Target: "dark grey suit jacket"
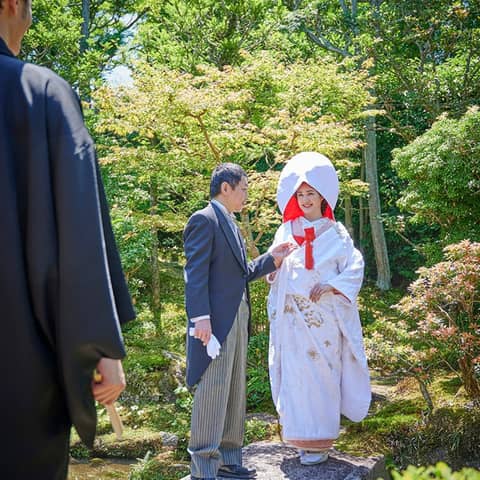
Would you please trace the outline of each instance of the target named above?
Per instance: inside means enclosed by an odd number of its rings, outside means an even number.
[[[244,260],[238,243],[225,215],[218,207],[210,203],[207,207],[194,213],[190,218],[184,231],[184,246],[186,258],[185,275],[185,294],[186,310],[188,319],[204,315],[210,315],[213,333],[222,345],[231,328],[239,307],[244,291],[247,291],[247,299],[250,306],[248,283],[275,270],[272,254],[267,253],[248,263]],[[206,349],[200,341],[189,336],[187,327],[187,385],[192,386],[198,382],[211,361],[207,354]],[[188,320],[188,327],[194,325]]]

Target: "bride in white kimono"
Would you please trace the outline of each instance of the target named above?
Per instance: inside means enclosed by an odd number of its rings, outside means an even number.
[[[299,247],[284,260],[280,269],[267,277],[271,287],[268,299],[268,311],[270,322],[269,368],[273,401],[280,417],[283,438],[286,443],[299,449],[301,463],[307,465],[319,463],[328,459],[328,450],[339,435],[340,413],[354,421],[361,421],[367,414],[371,398],[370,382],[356,298],[362,283],[364,263],[362,256],[355,247],[345,227],[334,219],[333,212],[338,198],[339,184],[335,169],[327,158],[317,153],[305,152],[292,157],[281,173],[277,193],[277,200],[285,222],[277,230],[272,247],[288,240]]]

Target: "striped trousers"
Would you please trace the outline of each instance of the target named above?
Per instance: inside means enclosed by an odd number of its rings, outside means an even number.
[[[212,361],[198,384],[194,396],[191,423],[191,433],[188,451],[191,456],[191,475],[202,478],[207,477],[215,478],[219,467],[223,465],[242,465],[242,450],[244,434],[246,402],[246,359],[247,355],[249,306],[243,298],[231,329],[221,348],[219,356]]]

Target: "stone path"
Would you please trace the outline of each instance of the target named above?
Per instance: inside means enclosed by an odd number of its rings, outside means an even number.
[[[248,467],[253,467],[257,469],[257,480],[280,480],[284,479],[293,480],[375,480],[380,477],[385,480],[389,480],[389,475],[385,468],[385,463],[383,457],[362,458],[349,455],[333,450],[329,460],[323,464],[312,466],[302,466],[299,462],[296,450],[285,446],[281,443],[259,442],[249,445],[243,449],[244,455],[244,464]],[[190,476],[186,476],[181,480],[190,480]]]

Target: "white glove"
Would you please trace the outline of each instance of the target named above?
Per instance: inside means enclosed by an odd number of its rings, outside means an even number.
[[[206,347],[207,349],[207,354],[213,359],[215,359],[219,354],[221,346],[216,337],[212,334],[210,339]],[[189,332],[189,336],[194,336],[195,327],[190,327]]]

